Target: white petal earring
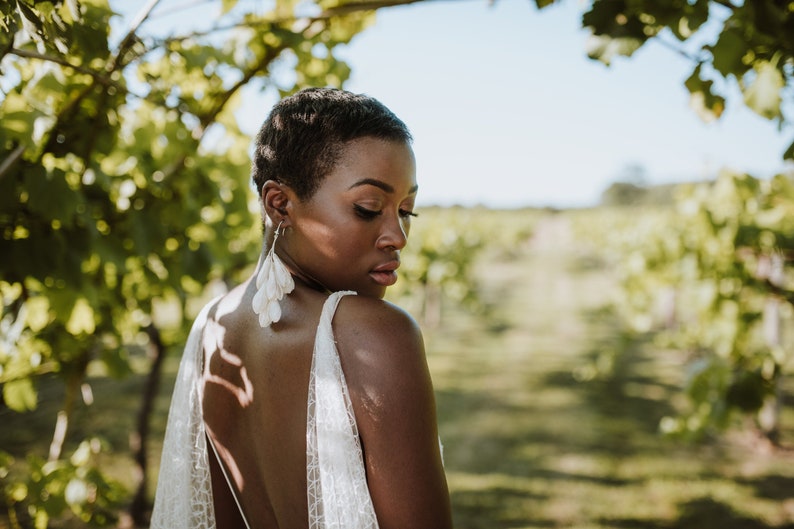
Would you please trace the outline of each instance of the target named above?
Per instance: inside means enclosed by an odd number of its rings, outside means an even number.
[[[294,280],[283,262],[275,253],[275,248],[281,226],[281,222],[276,229],[273,243],[264,260],[256,279],[257,290],[252,302],[253,311],[258,315],[260,327],[267,327],[272,323],[278,322],[281,317],[281,309],[279,302],[285,295],[291,293],[295,286]]]

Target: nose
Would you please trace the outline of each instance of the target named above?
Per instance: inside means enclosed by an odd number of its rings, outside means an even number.
[[[378,249],[393,249],[400,250],[404,248],[407,242],[407,230],[403,228],[403,223],[398,214],[394,217],[385,221],[383,225],[383,230],[377,242]]]

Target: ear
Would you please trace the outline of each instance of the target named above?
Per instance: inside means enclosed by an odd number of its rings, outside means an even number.
[[[294,193],[289,186],[272,180],[268,180],[263,184],[261,195],[261,201],[264,210],[264,214],[270,219],[274,226],[281,224],[283,228],[289,227],[291,223],[290,213],[292,212],[295,199]]]

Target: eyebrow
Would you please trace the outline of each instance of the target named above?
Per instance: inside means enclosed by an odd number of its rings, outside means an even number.
[[[371,185],[379,188],[388,193],[394,193],[395,191],[391,185],[379,180],[370,178],[365,178],[354,183],[349,189],[365,185]],[[418,185],[415,185],[410,188],[409,193],[415,193],[418,189]]]

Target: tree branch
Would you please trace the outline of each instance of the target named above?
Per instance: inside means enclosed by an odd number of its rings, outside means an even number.
[[[328,9],[313,17],[298,17],[294,16],[277,18],[263,19],[261,21],[231,22],[224,25],[217,25],[202,31],[195,31],[182,35],[165,37],[155,41],[155,47],[196,37],[202,37],[219,32],[228,31],[239,28],[255,28],[268,25],[285,25],[300,21],[305,21],[307,27],[314,22],[325,21],[331,18],[363,11],[373,11],[381,8],[396,7],[423,2],[427,3],[445,1],[457,1],[455,0],[366,0],[360,2],[356,2]]]
[[[138,480],[136,492],[129,508],[130,515],[138,527],[147,526],[146,512],[149,506],[147,498],[148,454],[148,440],[150,429],[152,412],[160,384],[163,362],[166,355],[166,350],[159,330],[154,324],[150,324],[144,329],[148,336],[153,358],[151,364],[149,373],[146,379],[141,406],[138,412],[135,431],[130,435],[130,447],[137,466],[137,474]]]
[[[272,61],[276,59],[287,46],[280,46],[275,48],[269,48],[262,58],[251,68],[246,72],[240,80],[222,94],[217,102],[209,113],[201,117],[201,136],[203,136],[205,130],[217,117],[234,94],[249,82],[256,74],[265,69]]]
[[[217,101],[210,111],[199,117],[200,123],[197,130],[192,136],[199,144],[210,125],[215,122],[217,117],[234,94],[244,86],[258,73],[266,69],[268,65],[280,55],[289,46],[284,45],[274,48],[269,48],[262,58],[254,65],[244,73],[243,77],[231,87],[220,95]],[[165,180],[175,174],[184,168],[188,156],[187,152],[182,155],[163,171]],[[311,24],[307,24],[304,32],[308,30]]]
[[[421,2],[439,1],[441,0],[364,0],[352,2],[327,9],[320,14],[316,19],[324,19],[337,16],[341,16],[362,11],[374,11],[382,8],[393,7],[404,5],[408,5]]]
[[[665,47],[673,52],[694,63],[699,64],[705,62],[705,59],[696,56],[689,53],[682,48],[662,37],[656,34],[655,38],[656,42]]]
[[[161,9],[149,16],[149,19],[153,19],[158,18],[176,13],[184,10],[193,8],[198,5],[210,3],[214,0],[192,0],[180,4]]]
[[[113,72],[119,67],[121,58],[134,41],[136,33],[139,28],[148,17],[152,10],[159,2],[159,0],[149,0],[149,3],[141,10],[133,21],[127,33],[120,43],[113,57],[109,63],[108,72]]]
[[[8,45],[4,47],[0,53],[0,62],[13,48],[13,47],[15,39],[15,35],[13,35],[9,38]]]
[[[111,79],[106,75],[89,69],[82,66],[73,64],[61,57],[43,54],[37,52],[15,48],[10,48],[9,53],[23,58],[36,59],[54,63],[66,67],[70,68],[76,71],[90,76],[96,81],[105,86],[112,86],[127,93],[126,88]]]
[[[25,150],[25,146],[20,144],[0,163],[0,180],[4,177],[6,173],[21,157]]]
[[[38,53],[33,51],[11,48],[8,52],[22,58],[36,59],[54,63],[75,70],[76,72],[85,74],[90,76],[101,85],[115,88],[121,92],[142,100],[151,99],[147,96],[138,94],[132,91],[126,86],[112,79],[105,74],[86,68],[82,66],[73,64],[60,57]]]

